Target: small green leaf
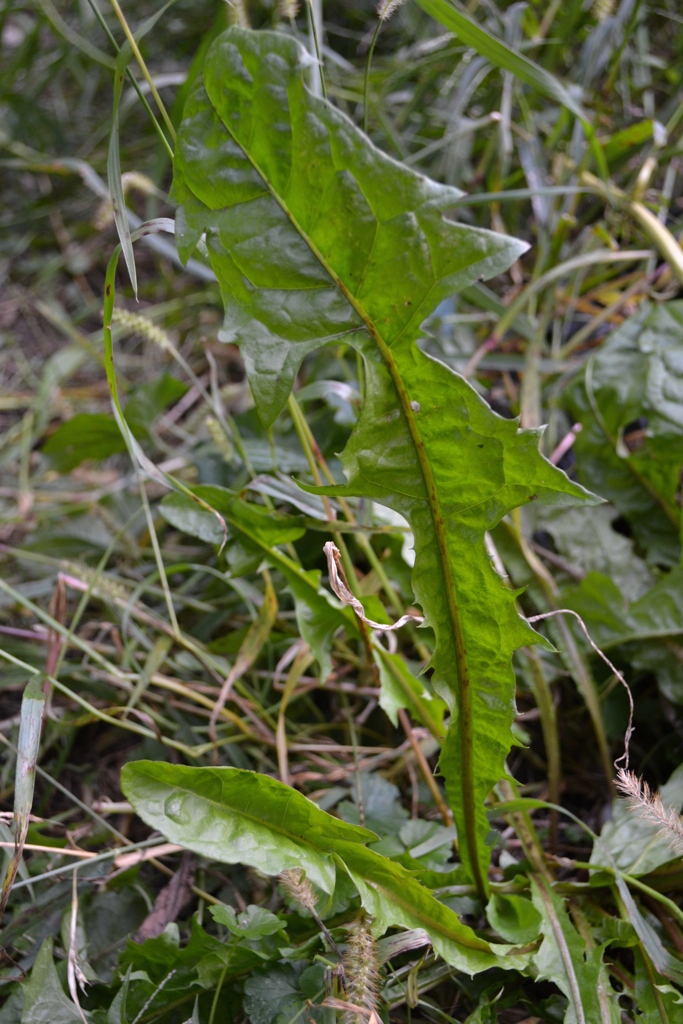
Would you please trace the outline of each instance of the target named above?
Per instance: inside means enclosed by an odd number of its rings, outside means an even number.
[[[522,945],[531,942],[540,934],[541,924],[541,917],[538,911],[531,901],[524,897],[515,895],[493,894],[486,908],[487,917],[491,925],[504,940]]]
[[[409,708],[414,718],[427,727],[435,738],[442,739],[445,733],[443,723],[444,715],[447,709],[444,701],[440,698],[429,694],[423,684],[411,671],[400,654],[392,654],[376,644],[373,648],[373,656],[379,670],[381,685],[379,703],[395,727],[398,721],[397,713],[399,709]]]
[[[246,910],[238,915],[232,908],[226,905],[218,905],[209,908],[214,920],[223,925],[234,935],[244,939],[252,940],[284,931],[284,924],[278,917],[262,907],[249,905]]]
[[[23,986],[24,1002],[21,1024],[83,1024],[83,1019],[74,1003],[67,997],[61,986],[53,960],[53,941],[50,936],[42,944],[28,980]]]

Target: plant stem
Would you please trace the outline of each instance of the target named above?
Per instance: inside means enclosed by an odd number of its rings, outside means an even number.
[[[603,770],[612,798],[616,795],[613,780],[613,770],[596,686],[588,666],[581,654],[568,624],[562,617],[558,616],[556,625],[561,638],[565,654],[591,719],[596,738]],[[550,608],[554,610],[558,608],[559,589],[552,576],[526,541],[522,531],[520,509],[515,509],[511,515],[511,522],[504,521],[520,549],[539,585]]]
[[[378,19],[377,23],[368,52],[365,66],[364,79],[363,102],[363,130],[367,135],[368,125],[369,101],[369,86],[371,65],[375,47],[382,24],[382,19]]]
[[[172,140],[176,141],[176,131],[156,87],[140,51],[134,36],[119,5],[118,0],[111,0],[112,5],[140,68],[149,86],[158,108],[165,122]]]

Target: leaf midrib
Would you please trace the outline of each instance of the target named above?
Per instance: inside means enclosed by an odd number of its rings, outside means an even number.
[[[466,925],[462,924],[455,913],[443,904],[438,904],[445,910],[453,914],[464,934],[458,930],[452,929],[403,897],[399,888],[392,889],[377,881],[360,866],[353,866],[353,849],[347,857],[342,850],[338,855],[342,863],[364,879],[365,883],[370,885],[379,892],[389,901],[410,913],[426,926],[432,933],[436,932],[442,936],[459,944],[478,951],[488,953],[492,952],[489,943],[479,937]],[[371,854],[375,853],[362,844],[357,845],[366,853]],[[423,887],[426,896],[436,899],[428,888]],[[416,881],[417,886],[422,884]]]
[[[448,542],[441,507],[431,466],[428,460],[415,415],[390,348],[364,308],[333,269],[313,241],[301,227],[294,215],[250,153],[225,122],[216,108],[205,81],[205,91],[215,115],[264,183],[272,197],[364,324],[387,366],[414,445],[415,453],[421,469],[437,542],[439,563],[443,579],[456,658],[458,693],[458,707],[457,726],[460,736],[462,770],[460,779],[465,825],[465,838],[472,872],[477,890],[483,898],[486,894],[486,887],[479,862],[474,795],[474,773],[471,686],[464,637],[453,572],[448,553]]]

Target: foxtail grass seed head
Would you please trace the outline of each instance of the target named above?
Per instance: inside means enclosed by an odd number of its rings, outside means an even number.
[[[222,427],[216,418],[212,416],[207,416],[204,421],[208,433],[215,447],[223,458],[228,464],[232,464],[235,460],[235,450]]]
[[[247,8],[244,0],[225,0],[230,12],[230,16],[233,24],[241,28],[248,29],[251,27],[247,12]]]
[[[612,16],[615,4],[615,0],[594,0],[593,7],[593,12],[600,23],[604,22],[608,18]]]
[[[170,340],[163,330],[144,316],[119,308],[115,308],[112,313],[112,323],[122,327],[126,333],[134,334],[156,345],[164,351],[169,351],[172,347]]]
[[[378,959],[375,940],[372,934],[368,919],[363,915],[353,926],[350,931],[346,950],[343,959],[346,994],[346,1001],[357,1007],[359,1012],[348,1011],[344,1016],[344,1024],[367,1024],[372,1014],[376,1014],[380,981]]]
[[[160,194],[153,182],[145,175],[135,171],[123,173],[121,177],[122,192],[126,200],[130,190],[135,190],[144,195]],[[98,206],[93,223],[96,230],[106,230],[114,221],[114,208],[111,198],[108,194]]]
[[[390,19],[397,10],[406,0],[379,0],[376,9],[377,15],[380,21],[386,21]]]
[[[77,581],[90,587],[95,596],[126,604],[130,598],[130,591],[126,586],[101,573],[99,573],[93,569],[80,563],[68,560],[62,560],[60,564],[61,572]]]
[[[683,818],[672,808],[665,807],[658,792],[653,792],[647,784],[632,772],[619,768],[616,783],[618,790],[625,796],[629,808],[647,823],[658,827],[658,835],[667,840],[683,856]]]
[[[296,18],[299,12],[299,3],[295,0],[281,0],[278,4],[278,14],[282,19],[293,20]]]
[[[300,868],[284,870],[280,875],[280,882],[284,891],[294,903],[303,909],[311,912],[315,911],[317,900],[311,883],[306,877],[304,871]]]

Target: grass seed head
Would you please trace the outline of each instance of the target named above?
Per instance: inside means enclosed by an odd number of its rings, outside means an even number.
[[[311,912],[315,911],[317,900],[311,883],[306,877],[304,871],[300,868],[284,870],[280,875],[280,882],[284,890],[291,900],[302,908]]]
[[[376,945],[367,917],[363,915],[351,928],[343,961],[347,1001],[358,1007],[359,1012],[348,1011],[344,1017],[344,1024],[368,1024],[370,1017],[377,1012],[380,977]]]
[[[386,21],[390,19],[396,11],[406,0],[379,0],[376,9],[377,15],[380,21]]]
[[[136,335],[156,345],[164,351],[168,351],[172,347],[169,338],[161,328],[142,315],[120,308],[115,308],[112,313],[112,323],[122,327],[127,333]]]
[[[648,784],[631,772],[623,769],[619,769],[616,784],[618,789],[626,798],[629,808],[643,820],[650,824],[658,827],[660,837],[668,839],[683,855],[683,818],[672,808],[665,807],[658,792],[653,792]]]
[[[278,4],[278,14],[282,19],[293,20],[296,18],[299,12],[299,3],[295,0],[281,0]]]

